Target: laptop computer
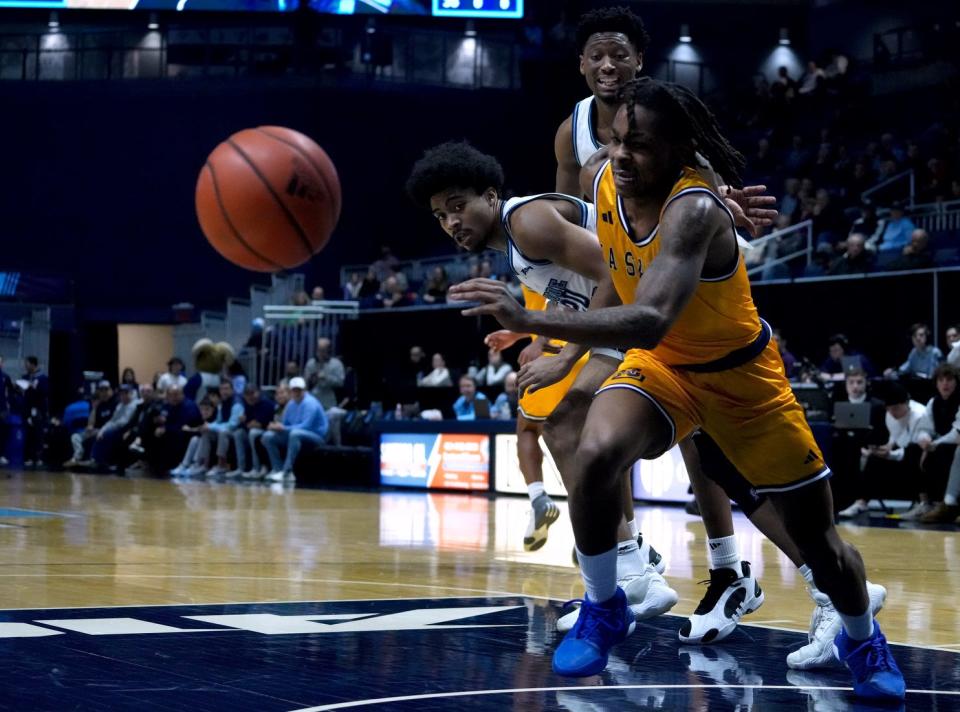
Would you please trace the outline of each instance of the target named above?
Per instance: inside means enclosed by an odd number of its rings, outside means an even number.
[[[834,426],[839,429],[858,430],[871,429],[871,407],[870,403],[859,403],[839,402],[835,404],[834,413]]]
[[[791,385],[797,400],[803,407],[808,421],[830,421],[830,397],[826,390],[816,384],[797,383]]]
[[[862,362],[860,355],[854,355],[852,356],[841,356],[842,373],[846,374],[853,369],[863,369]]]

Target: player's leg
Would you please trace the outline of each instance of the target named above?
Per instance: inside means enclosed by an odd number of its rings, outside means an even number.
[[[540,438],[544,422],[528,419],[521,411],[517,416],[517,450],[520,469],[526,484],[531,505],[531,510],[527,529],[524,536],[523,544],[526,551],[536,551],[547,542],[548,528],[559,518],[559,509],[546,492],[543,483],[542,465],[543,455],[540,444]]]

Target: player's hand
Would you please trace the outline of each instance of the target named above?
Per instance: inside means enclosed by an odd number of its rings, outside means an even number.
[[[548,358],[539,358],[521,367],[518,376],[517,386],[520,393],[532,393],[561,381],[569,373],[571,366],[564,358],[550,357]]]
[[[451,287],[449,293],[451,299],[455,301],[479,302],[479,306],[471,307],[461,311],[464,316],[492,315],[506,328],[512,331],[523,333],[529,333],[527,311],[511,294],[504,283],[486,278],[474,278]]]
[[[533,340],[531,344],[527,345],[519,354],[518,361],[521,367],[538,359],[543,355],[544,350],[547,340],[543,338],[538,338]]]
[[[484,339],[484,344],[498,352],[509,348],[526,335],[513,332],[509,330],[503,329],[488,334]]]
[[[733,214],[736,226],[746,229],[752,237],[757,237],[761,228],[772,225],[778,216],[777,210],[770,207],[777,205],[775,196],[766,195],[766,185],[755,185],[737,189],[730,186],[720,186],[720,195],[724,198],[724,202]]]

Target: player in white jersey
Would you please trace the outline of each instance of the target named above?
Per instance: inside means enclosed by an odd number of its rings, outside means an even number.
[[[553,308],[585,311],[593,299],[597,281],[606,276],[607,269],[595,234],[596,216],[592,205],[572,196],[552,193],[509,199],[502,199],[503,172],[498,162],[464,142],[450,142],[431,149],[414,166],[406,188],[415,202],[433,211],[443,229],[462,249],[475,253],[491,248],[507,253],[512,270],[524,285],[548,298]],[[632,611],[640,620],[668,611],[679,599],[655,567],[660,557],[642,546],[623,519],[619,531],[618,579],[628,596]],[[615,369],[621,357],[617,351],[598,349],[587,359],[587,350],[567,343],[557,355],[537,360],[555,362],[566,375],[579,363],[581,368],[562,397],[563,413],[553,409],[549,419],[571,420],[575,428],[586,419],[586,411],[596,389]],[[575,442],[559,443],[545,431],[545,439],[562,477],[569,468]],[[526,384],[520,381],[521,393]]]

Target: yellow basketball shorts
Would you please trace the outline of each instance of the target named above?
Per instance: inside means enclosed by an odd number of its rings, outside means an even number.
[[[529,421],[545,421],[564,398],[572,386],[584,365],[591,355],[588,351],[584,356],[579,359],[564,379],[545,388],[540,389],[533,393],[525,393],[519,400],[518,407],[520,414]],[[553,358],[557,354],[544,353],[540,358]]]
[[[601,386],[597,394],[614,389],[628,389],[645,397],[658,409],[671,426],[674,444],[700,427],[715,440],[726,456],[759,493],[788,491],[828,476],[830,472],[786,377],[776,345],[771,341],[760,355],[747,364],[718,372],[702,373],[675,368],[663,363],[648,351],[630,349],[618,371]]]

